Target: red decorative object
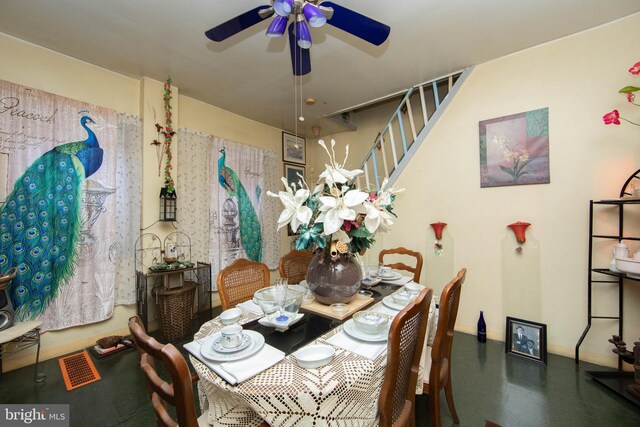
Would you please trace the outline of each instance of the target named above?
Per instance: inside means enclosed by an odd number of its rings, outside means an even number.
[[[531,224],[526,222],[521,222],[519,221],[508,225],[509,229],[510,227],[514,233],[518,243],[521,244],[525,243],[526,241],[525,233],[528,226],[532,225]]]
[[[444,228],[447,224],[448,223],[440,222],[436,222],[429,225],[433,228],[437,240],[441,240],[442,238],[442,233]]]

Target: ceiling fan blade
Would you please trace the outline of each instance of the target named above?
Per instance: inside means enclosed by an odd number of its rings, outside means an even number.
[[[331,2],[324,2],[320,4],[324,7],[332,7],[334,12],[332,17],[326,21],[329,24],[377,46],[381,45],[388,38],[390,31],[390,27],[356,12]]]
[[[207,37],[213,41],[220,42],[256,24],[273,15],[273,9],[268,5],[257,7],[233,18],[205,32],[206,37]]]
[[[296,42],[294,31],[295,24],[293,22],[288,26],[289,42],[293,72],[294,75],[301,76],[309,73],[311,70],[310,54],[309,49],[300,48]]]

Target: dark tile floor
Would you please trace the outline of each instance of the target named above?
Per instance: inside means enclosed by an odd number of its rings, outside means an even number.
[[[457,333],[454,340],[453,357],[453,387],[456,405],[462,426],[484,426],[485,420],[491,420],[505,427],[520,426],[599,426],[640,426],[640,407],[630,403],[594,382],[584,373],[588,370],[606,370],[584,362],[577,371],[572,359],[549,354],[548,367],[505,356],[503,344],[494,340],[479,345],[474,336]],[[138,365],[137,353],[131,349],[104,359],[93,361],[103,379],[67,393],[56,358],[42,364],[48,380],[40,385],[33,382],[33,366],[2,374],[0,378],[0,403],[70,403],[71,426],[155,426],[149,400]],[[417,397],[417,426],[426,426],[426,397]],[[454,426],[446,405],[442,398],[442,426]]]

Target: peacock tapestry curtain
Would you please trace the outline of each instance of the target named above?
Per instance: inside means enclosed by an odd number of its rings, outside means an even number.
[[[266,196],[266,190],[278,187],[278,163],[274,152],[222,139],[218,137],[181,129],[179,133],[177,194],[180,199],[178,217],[179,228],[192,238],[192,257],[196,260],[205,260],[211,263],[214,284],[219,271],[240,257],[266,263],[270,269],[276,269],[280,251],[280,239],[276,227],[279,210],[277,200]]]
[[[115,303],[133,303],[135,278],[132,247],[140,227],[141,165],[141,124],[139,119],[112,110],[0,80],[0,274],[16,271],[17,275],[8,288],[17,321],[39,319],[43,321],[42,330],[56,330],[101,321],[112,316]]]

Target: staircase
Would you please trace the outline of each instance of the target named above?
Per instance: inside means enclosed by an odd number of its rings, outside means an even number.
[[[357,178],[357,186],[371,191],[379,189],[384,179],[389,178],[389,186],[396,180],[424,140],[466,79],[472,70],[472,66],[464,70],[419,85],[409,89],[390,119],[388,123],[378,135],[371,149],[366,155],[360,167],[365,173]]]

